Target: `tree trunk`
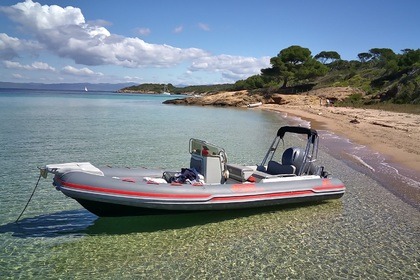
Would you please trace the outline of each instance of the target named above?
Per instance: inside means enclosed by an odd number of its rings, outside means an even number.
[[[280,87],[282,88],[286,88],[287,86],[288,79],[286,78],[284,78],[283,83],[284,84]]]

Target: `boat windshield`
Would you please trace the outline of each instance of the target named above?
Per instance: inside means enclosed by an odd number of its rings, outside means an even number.
[[[218,156],[222,151],[223,155],[225,153],[224,149],[219,147],[215,145],[202,140],[192,138],[190,141],[189,150],[190,154],[194,154],[206,156]]]

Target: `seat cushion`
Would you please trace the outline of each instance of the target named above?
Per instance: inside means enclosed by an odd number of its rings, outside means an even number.
[[[269,161],[267,169],[267,173],[272,175],[283,174],[295,174],[296,171],[296,167],[293,165],[283,165],[275,161]]]

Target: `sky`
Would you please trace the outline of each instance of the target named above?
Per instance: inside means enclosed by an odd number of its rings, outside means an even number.
[[[368,51],[373,48],[389,48],[398,53],[407,48],[420,49],[420,0],[351,0],[210,0],[206,1],[188,0],[62,0],[48,1],[24,0],[16,1],[0,0],[0,81],[24,83],[32,82],[41,83],[170,83],[174,85],[194,85],[231,83],[260,73],[261,69],[270,67],[270,58],[276,56],[281,50],[294,45],[308,48],[314,56],[322,51],[337,51],[344,60],[357,60],[357,54]]]

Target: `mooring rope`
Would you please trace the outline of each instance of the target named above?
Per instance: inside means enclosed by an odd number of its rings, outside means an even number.
[[[42,175],[42,173],[40,173],[39,177],[31,195],[25,206],[23,210],[19,216],[16,220],[15,223],[17,223],[25,211],[35,192],[37,188]]]

